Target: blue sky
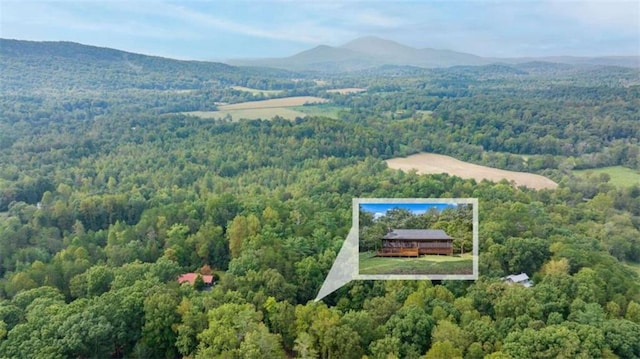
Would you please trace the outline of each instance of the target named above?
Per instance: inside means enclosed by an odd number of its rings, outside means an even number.
[[[386,1],[324,0],[311,1],[273,0],[233,1],[229,0],[172,2],[155,0],[70,1],[66,0],[33,1],[0,0],[0,37],[29,40],[71,41],[129,51],[182,59],[219,60],[233,58],[284,57],[323,44],[338,46],[361,36],[379,36],[419,48],[427,47],[462,51],[484,56],[509,57],[563,55],[587,56],[610,55],[640,55],[640,1],[632,0],[619,1],[519,0]]]
[[[373,213],[376,218],[377,218],[386,214],[387,210],[395,208],[401,208],[406,209],[410,211],[415,214],[422,214],[426,212],[431,208],[435,208],[440,211],[448,207],[458,206],[457,204],[437,203],[361,203],[360,206],[361,210]]]

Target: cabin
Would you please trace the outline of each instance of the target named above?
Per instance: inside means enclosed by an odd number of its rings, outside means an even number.
[[[193,286],[198,275],[202,277],[205,287],[211,287],[213,284],[214,280],[213,275],[203,275],[196,273],[187,273],[180,275],[178,278],[178,283],[180,284],[184,283],[188,283]]]
[[[388,257],[417,257],[424,254],[436,254],[453,255],[453,238],[446,234],[443,230],[435,229],[390,229],[386,235],[382,239],[382,248],[377,251],[377,256]]]
[[[530,279],[526,273],[522,273],[515,275],[510,275],[502,279],[506,282],[513,284],[518,284],[522,285],[527,288],[528,288],[534,285],[533,284],[530,280]]]

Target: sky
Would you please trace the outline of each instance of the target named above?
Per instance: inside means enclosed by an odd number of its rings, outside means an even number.
[[[339,46],[361,36],[377,36],[418,48],[450,49],[489,57],[512,57],[570,55],[577,56],[640,55],[640,1],[500,0],[412,0],[314,0],[247,0],[183,1],[176,2],[156,0],[87,0],[81,1],[59,0],[40,1],[18,0],[0,0],[0,38],[45,41],[70,41],[152,55],[191,60],[222,60],[234,58],[286,57],[319,45]]]
[[[425,214],[429,209],[434,208],[441,211],[448,207],[453,207],[458,205],[454,203],[422,203],[361,203],[360,206],[361,210],[372,213],[374,214],[374,218],[378,218],[385,215],[388,210],[398,208],[406,209],[416,215]]]

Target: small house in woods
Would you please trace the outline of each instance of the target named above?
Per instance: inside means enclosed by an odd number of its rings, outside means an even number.
[[[453,255],[453,238],[447,235],[443,230],[433,229],[390,229],[386,235],[382,239],[382,247],[377,253],[378,256],[415,257],[425,254],[438,254]]]
[[[201,275],[200,276],[202,277],[205,287],[210,287],[213,285],[214,279],[213,275],[203,275],[196,273],[187,273],[180,275],[178,278],[178,283],[181,284],[186,282],[194,286],[197,276]]]
[[[514,275],[510,275],[504,278],[504,282],[511,283],[520,284],[527,288],[532,286],[533,284],[530,280],[530,279],[526,273],[519,273],[521,274]]]

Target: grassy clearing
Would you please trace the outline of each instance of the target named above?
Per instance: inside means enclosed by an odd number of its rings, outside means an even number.
[[[337,119],[339,116],[339,112],[343,109],[340,107],[334,106],[327,104],[320,104],[316,105],[299,106],[291,107],[292,110],[298,111],[310,116],[321,116],[326,117],[333,118]]]
[[[332,93],[347,94],[365,92],[366,90],[366,88],[342,88],[340,89],[334,89],[326,90],[327,93]]]
[[[222,105],[217,108],[221,111],[232,110],[258,109],[269,108],[285,107],[300,106],[311,103],[324,103],[329,101],[322,98],[310,96],[296,96],[294,97],[288,97],[273,99],[258,101],[252,101],[233,104]]]
[[[373,252],[364,252],[359,254],[359,274],[381,275],[384,274],[418,274],[433,275],[472,274],[473,268],[473,261],[470,253],[460,256],[426,255],[416,258],[380,257],[375,257]]]
[[[238,121],[244,119],[271,119],[277,115],[286,119],[293,120],[297,117],[305,117],[306,114],[289,108],[281,107],[277,108],[246,109],[240,110],[207,111],[199,111],[185,112],[184,114],[211,119],[224,119],[227,115],[231,116],[233,121]]]
[[[420,118],[425,119],[431,118],[433,112],[428,110],[417,110],[416,113],[416,115],[420,116]]]
[[[445,173],[463,178],[472,178],[478,181],[485,179],[496,182],[505,179],[512,181],[519,186],[524,186],[535,189],[555,188],[559,185],[553,181],[543,176],[529,173],[503,170],[474,164],[458,160],[452,157],[437,154],[427,153],[422,153],[403,158],[395,158],[386,161],[389,168],[405,171],[416,170],[420,174],[434,174]]]
[[[286,119],[293,120],[297,117],[304,117],[308,114],[298,109],[313,106],[303,106],[304,104],[325,103],[329,101],[323,98],[308,96],[298,96],[258,101],[253,101],[231,104],[218,105],[218,111],[198,111],[184,112],[184,114],[205,118],[218,119],[223,119],[230,115],[234,121],[245,119],[270,119],[276,116],[282,117]],[[320,111],[328,111],[326,110],[317,110]]]
[[[631,186],[635,184],[640,184],[640,172],[625,167],[619,166],[613,166],[609,167],[606,167],[594,169],[580,170],[574,170],[573,173],[577,176],[585,176],[589,173],[594,175],[598,175],[602,173],[607,173],[610,177],[610,183],[615,186],[623,187],[627,187]]]
[[[261,95],[268,96],[277,95],[283,92],[282,90],[262,90],[239,86],[232,86],[231,88],[235,90],[246,92],[248,92],[255,96],[256,95]]]

